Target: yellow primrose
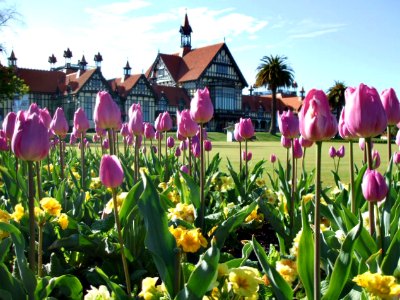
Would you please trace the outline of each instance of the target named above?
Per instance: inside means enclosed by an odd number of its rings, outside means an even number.
[[[158,188],[159,188],[163,191],[165,191],[168,187],[167,183],[165,182],[160,182],[158,186]]]
[[[262,198],[267,199],[267,201],[271,204],[275,204],[277,202],[278,198],[278,197],[274,191],[270,189],[266,189],[262,195]]]
[[[200,248],[201,247],[206,247],[207,245],[207,241],[203,236],[199,228],[192,229],[188,230],[181,227],[173,228],[173,226],[169,227],[169,229],[175,238],[178,247],[180,246],[184,252],[189,252],[193,253],[197,252]]]
[[[226,192],[230,190],[234,189],[234,182],[232,178],[233,177],[223,176],[221,178],[221,184],[220,191],[222,192]]]
[[[298,256],[298,250],[300,238],[301,238],[302,230],[300,230],[296,235],[294,239],[293,240],[292,248],[289,249],[290,254],[296,257]]]
[[[21,204],[17,204],[14,209],[14,213],[13,213],[10,215],[12,219],[16,222],[19,222],[24,215],[25,213],[24,208]]]
[[[290,284],[297,278],[297,267],[296,262],[289,259],[280,259],[282,260],[276,262],[276,269],[284,279],[284,280]]]
[[[91,180],[89,187],[91,189],[98,189],[102,187],[102,185],[101,181],[99,177],[92,177]]]
[[[180,219],[190,223],[194,223],[194,212],[195,210],[193,204],[187,205],[189,204],[180,203],[176,203],[178,204],[174,207],[176,208],[169,208],[168,218],[171,220]]]
[[[262,222],[264,219],[264,215],[262,213],[258,213],[258,204],[255,209],[246,217],[245,222],[246,223],[250,223],[251,221]]]
[[[63,213],[59,216],[58,221],[58,222],[62,229],[65,230],[68,226],[69,222],[68,217],[65,213]]]
[[[257,292],[259,288],[259,284],[263,284],[263,280],[261,278],[258,270],[252,267],[242,266],[244,267],[230,269],[228,277],[230,287],[233,289],[234,293],[242,297],[253,297],[257,296]],[[258,298],[253,298],[256,299]]]
[[[59,216],[61,212],[62,208],[60,203],[54,198],[50,197],[45,197],[40,200],[40,204],[43,210],[47,213],[52,216]]]
[[[400,294],[400,285],[396,281],[395,276],[388,276],[377,273],[371,273],[368,271],[355,277],[353,280],[357,285],[362,287],[369,293],[382,299],[392,299]]]
[[[311,193],[309,193],[303,196],[302,197],[302,202],[305,204],[314,199],[315,195]]]
[[[255,182],[258,187],[262,187],[266,185],[266,184],[265,180],[261,178],[257,178],[256,181],[257,182]]]
[[[167,195],[167,198],[174,203],[179,203],[180,201],[180,196],[178,192],[175,190],[170,191]]]
[[[140,167],[139,169],[139,173],[143,173],[148,175],[149,173],[148,168],[144,167]]]
[[[117,199],[118,211],[119,211],[128,193],[129,192],[121,192],[121,193],[117,195]],[[113,211],[114,207],[113,200],[112,197],[107,203],[105,208],[104,209],[104,213],[109,214]]]
[[[232,202],[229,202],[224,208],[223,210],[225,217],[228,217],[230,210],[234,208],[235,206],[236,205]]]
[[[7,223],[9,223],[9,221],[11,218],[11,217],[8,212],[5,211],[0,209],[0,222]],[[4,238],[9,236],[9,233],[0,229],[0,240],[2,240]]]
[[[146,300],[151,300],[160,299],[163,295],[163,290],[161,286],[161,285],[156,286],[156,283],[158,279],[158,277],[147,277],[142,280],[142,289],[138,296]]]
[[[91,289],[89,290],[88,291],[84,298],[84,300],[109,300],[114,299],[110,294],[106,286],[102,285],[100,285],[99,288],[98,288],[91,286]]]

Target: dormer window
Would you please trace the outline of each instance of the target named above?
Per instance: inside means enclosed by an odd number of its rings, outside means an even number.
[[[164,94],[164,92],[162,92],[162,94],[158,104],[158,110],[161,111],[167,111],[168,101]]]

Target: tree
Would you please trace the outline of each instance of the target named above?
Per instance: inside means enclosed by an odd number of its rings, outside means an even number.
[[[290,87],[294,80],[294,72],[287,62],[287,57],[275,55],[277,56],[269,55],[271,56],[264,56],[261,60],[261,64],[258,66],[255,85],[259,87],[260,86],[266,86],[272,93],[271,125],[269,131],[272,135],[276,133],[276,129],[277,101],[276,96],[278,88],[285,87]]]
[[[347,87],[344,82],[340,81],[335,81],[333,86],[328,89],[327,94],[327,95],[331,109],[334,110],[337,118],[337,121],[339,121],[340,116],[342,108],[345,104],[345,91]]]

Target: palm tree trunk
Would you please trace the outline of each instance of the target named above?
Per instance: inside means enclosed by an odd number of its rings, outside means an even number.
[[[270,133],[275,135],[276,133],[276,120],[277,108],[276,89],[272,89],[272,96],[271,119],[271,123],[269,131]]]

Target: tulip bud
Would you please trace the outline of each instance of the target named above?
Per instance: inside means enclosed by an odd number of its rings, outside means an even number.
[[[158,140],[159,139],[163,139],[163,133],[158,131],[156,131],[155,134],[156,139]]]
[[[303,154],[303,150],[300,144],[299,139],[295,138],[294,140],[293,138],[293,147],[294,149],[293,154],[295,159],[299,159],[302,158]]]
[[[69,143],[70,145],[74,145],[76,143],[77,139],[75,134],[71,134],[70,137]]]
[[[212,150],[212,144],[210,140],[204,140],[204,150],[208,152]]]
[[[128,126],[128,123],[123,123],[120,131],[120,134],[124,137],[128,136],[130,134]]]
[[[43,108],[45,109],[40,109],[40,117],[42,121],[46,127],[46,128],[50,129],[50,126],[52,119],[49,112],[47,108]]]
[[[99,174],[100,172],[100,180],[106,187],[111,188],[115,188],[121,185],[123,181],[124,177],[124,173],[122,167],[118,158],[114,155],[110,155],[104,154],[101,160]]]
[[[153,140],[155,137],[155,130],[152,124],[151,124],[147,122],[144,125],[144,134],[146,139]]]
[[[175,144],[175,141],[173,137],[171,136],[170,135],[167,139],[167,147],[169,148],[173,148]]]
[[[400,147],[400,130],[397,131],[399,132],[397,132],[395,141],[396,145]]]
[[[109,93],[104,91],[100,91],[97,95],[94,109],[94,113],[93,118],[95,123],[99,128],[106,129],[117,129],[121,127],[121,112],[118,106],[114,101]]]
[[[240,124],[239,123],[235,123],[234,136],[235,140],[239,142],[242,142],[244,140],[243,137],[240,136],[239,132],[239,128]]]
[[[58,107],[53,117],[52,121],[50,125],[52,131],[57,135],[63,139],[66,135],[68,132],[69,126],[62,108]]]
[[[100,137],[105,137],[106,135],[106,129],[104,129],[100,127],[96,124],[95,125],[95,130],[96,134]]]
[[[155,121],[155,127],[158,132],[165,132],[171,130],[173,126],[172,121],[172,120],[168,111],[166,111],[164,112],[159,114]]]
[[[146,146],[143,146],[141,150],[142,153],[145,154],[146,154],[147,150]]]
[[[380,168],[379,167],[381,163],[380,155],[378,151],[377,150],[373,150],[372,152],[373,168],[374,169]]]
[[[177,111],[177,129],[178,135],[180,135],[185,138],[194,136],[198,130],[199,127],[197,123],[191,118],[190,112],[187,108],[181,112]]]
[[[181,155],[181,151],[179,147],[178,146],[175,150],[175,155],[176,157],[180,157]]]
[[[136,136],[142,135],[144,130],[143,119],[142,112],[140,104],[132,104],[132,105],[129,111],[129,121],[128,126],[130,133]]]
[[[186,150],[188,146],[187,140],[183,140],[185,141],[181,141],[179,147],[182,151]]]
[[[251,151],[245,152],[247,151],[243,151],[242,154],[242,160],[246,162],[246,161],[250,161],[252,158],[252,153]]]
[[[396,165],[400,164],[400,152],[395,152],[393,155],[393,161]]]
[[[336,150],[332,145],[329,149],[329,155],[331,158],[335,158],[336,156]]]
[[[192,150],[191,148],[192,153],[194,156],[194,157],[198,158],[200,155],[200,143],[198,139],[197,139],[195,135],[192,139]]]
[[[2,130],[0,130],[0,151],[8,151],[9,149],[9,147],[7,142],[6,133]]]
[[[384,109],[386,113],[388,124],[389,125],[395,125],[400,122],[400,104],[395,92],[393,88],[389,88],[382,91],[380,96],[382,103]]]
[[[198,123],[202,123],[203,124],[208,122],[212,119],[214,111],[213,105],[207,88],[202,89],[204,90],[197,90],[194,96],[191,101],[190,106],[190,114],[193,120]]]
[[[304,100],[299,116],[300,132],[303,137],[312,141],[321,141],[331,139],[337,132],[337,123],[336,119],[331,113],[328,100],[326,94],[320,90],[313,89],[309,92]]]
[[[134,139],[133,135],[129,134],[126,138],[126,141],[129,146],[132,146],[134,141]]]
[[[343,108],[339,119],[338,127],[339,135],[344,139],[348,140],[352,139],[356,139],[357,137],[356,135],[351,133],[348,128],[345,122],[345,108]]]
[[[336,156],[340,158],[343,158],[345,155],[345,148],[342,144],[336,152]]]
[[[157,146],[153,145],[152,148],[153,153],[157,154],[158,150]]]
[[[288,149],[291,148],[291,139],[289,139],[285,137],[282,134],[281,139],[281,144],[283,147]]]
[[[104,139],[102,145],[103,148],[105,149],[109,149],[109,143],[108,139]]]
[[[10,140],[11,140],[13,135],[16,121],[17,114],[16,116],[15,112],[9,112],[4,119],[2,125],[2,127],[5,133],[5,137]]]
[[[11,145],[12,150],[16,156],[20,159],[28,161],[39,161],[43,159],[48,155],[49,149],[49,139],[48,130],[40,119],[39,115],[35,113],[27,116],[26,117],[21,111],[17,116],[14,133],[12,138]]]
[[[206,128],[202,128],[202,131],[201,129],[203,136],[203,140],[206,140],[207,138],[208,137]],[[199,127],[196,133],[197,136],[200,140],[200,129]]]
[[[299,121],[298,117],[294,115],[292,111],[288,110],[290,111],[283,112],[279,115],[278,113],[278,123],[279,129],[282,135],[283,135],[287,138],[296,138],[299,134]]]
[[[82,108],[78,108],[74,115],[74,128],[78,134],[85,133],[89,129],[90,125],[84,110]]]
[[[277,158],[275,154],[271,154],[270,157],[270,161],[271,163],[275,163]]]
[[[250,118],[240,118],[239,125],[239,134],[242,138],[246,140],[252,138],[254,135],[254,128],[252,122]]]
[[[363,180],[361,185],[364,198],[368,201],[373,202],[377,202],[383,200],[386,196],[388,192],[388,188],[386,182],[384,178],[378,171],[374,170],[369,170],[367,169],[364,175]]]
[[[181,171],[187,174],[189,174],[189,170],[187,166],[186,165],[182,165],[180,168]]]
[[[302,136],[301,135],[299,141],[301,146],[304,148],[308,148],[312,146],[314,142],[306,139]]]
[[[387,119],[385,111],[378,93],[375,88],[371,88],[361,83],[357,88],[347,88],[345,92],[346,105],[345,106],[345,122],[350,132],[360,137],[373,137],[382,133],[387,126]]]

